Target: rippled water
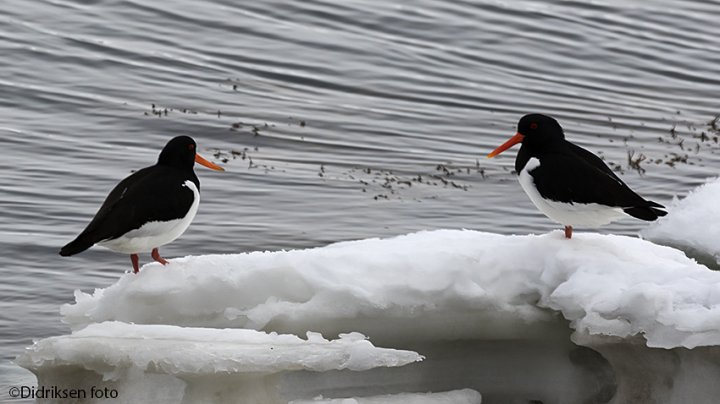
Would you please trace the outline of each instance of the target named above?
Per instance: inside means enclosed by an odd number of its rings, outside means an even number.
[[[153,163],[166,140],[179,133],[193,135],[205,155],[227,163],[225,174],[198,168],[204,198],[199,212],[187,234],[162,250],[165,256],[321,246],[334,241],[399,234],[422,229],[467,228],[509,234],[547,231],[558,227],[535,210],[512,175],[514,150],[490,161],[483,156],[513,134],[517,118],[528,112],[547,112],[560,119],[570,139],[602,155],[643,195],[663,204],[717,174],[719,165],[717,134],[708,123],[720,112],[720,34],[718,1],[462,1],[424,0],[397,3],[374,0],[280,2],[99,0],[93,1],[4,0],[0,9],[0,48],[4,57],[0,74],[0,216],[0,248],[3,252],[0,291],[0,383],[33,384],[33,376],[9,363],[33,339],[67,332],[58,315],[58,305],[72,301],[73,290],[107,286],[131,266],[127,257],[98,248],[72,258],[60,258],[56,251],[83,228],[114,184],[135,169]],[[632,235],[645,224],[628,219],[600,230]],[[645,159],[634,169],[628,163],[628,154]]]

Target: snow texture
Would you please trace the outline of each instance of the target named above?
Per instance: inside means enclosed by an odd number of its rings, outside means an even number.
[[[291,370],[325,371],[347,369],[355,371],[363,371],[378,367],[396,367],[422,360],[421,356],[414,352],[375,347],[360,333],[342,334],[338,340],[327,340],[317,333],[308,332],[306,341],[294,335],[281,335],[244,329],[217,329],[182,327],[167,325],[138,325],[119,322],[106,322],[91,325],[70,335],[47,338],[36,343],[16,360],[20,365],[33,370],[45,367],[78,366],[93,370],[102,375],[104,380],[114,380],[121,376],[124,371],[131,368],[172,375],[191,375],[198,376],[220,374],[249,373],[275,373]]]
[[[387,239],[371,239],[338,243],[316,249],[175,258],[168,265],[146,264],[138,274],[125,274],[114,284],[91,294],[75,291],[75,303],[62,306],[63,319],[75,332],[38,341],[16,360],[38,376],[38,385],[81,387],[105,386],[123,392],[116,402],[286,404],[475,403],[496,403],[552,402],[557,404],[650,402],[667,404],[715,402],[720,390],[720,275],[675,249],[633,237],[578,233],[568,241],[560,231],[542,235],[508,236],[465,230],[423,231]],[[717,266],[720,214],[713,204],[720,196],[720,181],[714,181],[672,204],[669,214],[643,232],[643,236],[704,256]],[[376,348],[363,335],[380,345],[399,349]]]
[[[146,264],[138,275],[126,274],[116,284],[89,294],[76,291],[76,303],[61,307],[64,320],[76,329],[95,322],[114,321],[175,324],[180,326],[248,328],[301,335],[310,330],[329,335],[358,330],[373,339],[393,340],[516,337],[528,333],[528,324],[550,322],[560,313],[578,334],[625,337],[643,335],[649,347],[693,347],[720,344],[720,274],[687,258],[681,251],[632,237],[578,233],[569,241],[559,231],[543,235],[508,236],[465,230],[422,231],[389,239],[372,239],[338,243],[317,249],[190,257],[171,260],[170,265]]]
[[[439,393],[429,393],[425,394],[411,393],[406,393],[391,395],[334,399],[328,399],[318,398],[311,400],[294,400],[288,404],[481,404],[481,396],[477,391],[470,389],[463,389]]]
[[[691,191],[686,197],[681,200],[675,199],[669,207],[669,214],[655,222],[640,233],[645,238],[663,244],[673,246],[686,251],[690,254],[717,267],[720,263],[720,204],[720,179],[715,179]]]

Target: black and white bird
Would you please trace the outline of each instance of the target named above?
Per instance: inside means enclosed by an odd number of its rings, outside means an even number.
[[[662,205],[645,199],[633,191],[596,155],[566,140],[561,126],[554,118],[540,114],[530,114],[520,118],[516,134],[488,155],[492,158],[518,143],[522,144],[515,161],[515,170],[518,175],[520,184],[535,206],[549,218],[565,226],[565,238],[571,238],[573,226],[599,227],[629,215],[642,220],[651,221],[667,214]]]
[[[139,271],[139,262],[138,253],[151,252],[152,259],[163,264],[168,262],[159,255],[158,247],[171,242],[183,234],[192,221],[198,209],[200,199],[198,178],[193,169],[196,162],[214,170],[224,171],[222,167],[208,161],[196,153],[196,142],[189,136],[179,136],[170,140],[160,153],[157,164],[137,171],[120,182],[109,194],[92,220],[76,239],[64,246],[60,251],[60,256],[69,256],[77,254],[96,244],[117,252],[130,254],[134,273]]]

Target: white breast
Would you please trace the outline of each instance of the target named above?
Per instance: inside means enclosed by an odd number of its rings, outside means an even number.
[[[194,218],[198,209],[200,198],[199,192],[195,184],[192,181],[188,180],[182,185],[191,189],[194,195],[193,202],[186,215],[182,218],[163,222],[159,221],[148,222],[137,229],[132,230],[120,237],[115,239],[102,241],[97,244],[117,252],[131,254],[138,253],[149,252],[153,249],[171,242],[184,233]]]
[[[518,176],[520,184],[535,206],[548,217],[557,222],[565,226],[594,227],[598,227],[613,222],[628,215],[620,208],[616,208],[594,203],[587,204],[577,203],[567,203],[549,200],[542,197],[538,191],[531,173],[535,169],[540,166],[540,161],[535,158],[531,158],[526,164]]]

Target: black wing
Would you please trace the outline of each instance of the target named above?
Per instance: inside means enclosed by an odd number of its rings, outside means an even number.
[[[142,169],[121,181],[109,194],[92,220],[79,236],[60,251],[61,255],[71,255],[81,252],[99,241],[116,238],[151,221],[167,221],[184,217],[194,200],[194,195],[191,189],[183,185],[186,180],[193,180],[197,185],[197,177],[188,178],[184,173],[173,168],[156,165]]]
[[[587,150],[568,141],[564,141],[568,146],[569,151],[576,155],[592,166],[598,169],[619,181],[622,182],[622,181],[615,173],[610,167],[608,167],[602,159],[593,153]]]
[[[608,206],[626,208],[663,207],[660,205],[646,200],[630,189],[599,157],[588,151],[567,141],[568,147],[539,156],[540,166],[531,172],[538,190],[544,197],[556,201],[570,203],[597,203]]]

